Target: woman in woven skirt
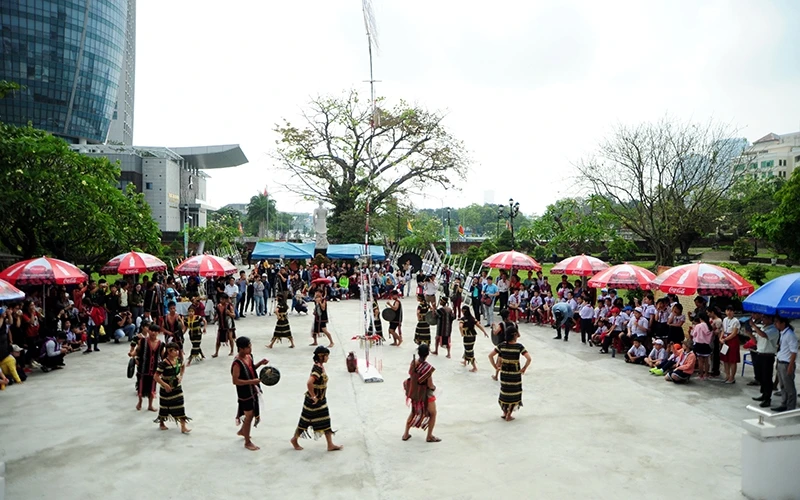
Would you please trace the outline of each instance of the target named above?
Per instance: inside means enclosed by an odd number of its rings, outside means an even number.
[[[290,343],[289,347],[294,348],[295,346],[288,317],[289,308],[284,297],[279,297],[275,311],[277,320],[273,336],[270,343],[265,346],[271,349],[276,341],[281,342],[283,338],[288,339]]]
[[[374,328],[374,334],[380,337],[382,341],[385,340],[382,328],[381,313],[377,299],[374,299],[372,303],[372,311]],[[373,332],[369,331],[369,325],[366,326],[368,331],[364,332],[368,335],[371,335]]]
[[[446,358],[450,358],[452,326],[454,315],[453,310],[449,307],[447,297],[441,296],[439,303],[439,307],[436,311],[437,325],[435,348],[433,354],[438,356],[438,350],[440,346],[446,348],[447,352]]]
[[[477,366],[474,354],[474,345],[476,341],[476,328],[480,329],[488,339],[488,335],[478,320],[473,316],[469,306],[463,306],[461,310],[462,316],[460,320],[460,331],[462,336],[464,348],[463,358],[461,363],[464,367],[468,364],[472,365],[471,372],[477,372]]]
[[[519,335],[517,327],[508,327],[505,332],[505,340],[496,347],[489,356],[490,363],[500,372],[500,379],[501,385],[499,399],[499,403],[503,413],[502,417],[507,421],[514,420],[512,413],[522,406],[522,376],[526,371],[531,362],[531,357],[523,345],[517,342]],[[525,364],[520,370],[520,355],[527,359]]]
[[[395,311],[395,319],[389,323],[388,330],[389,335],[392,337],[392,341],[391,346],[397,346],[401,345],[403,341],[402,334],[402,329],[403,313],[402,304],[399,299],[399,292],[395,289],[390,292],[390,301],[386,303],[388,307]]]
[[[261,449],[253,443],[250,436],[251,428],[257,426],[260,420],[259,396],[261,392],[259,378],[256,370],[261,366],[267,364],[269,360],[263,359],[255,365],[252,355],[252,343],[248,337],[239,337],[236,342],[238,352],[231,367],[232,381],[236,387],[238,400],[236,423],[241,426],[237,434],[245,439],[244,447],[249,450],[256,451]]]
[[[216,318],[218,322],[218,326],[215,355],[213,353],[212,358],[218,358],[220,346],[227,343],[230,347],[230,351],[229,355],[233,356],[233,349],[236,336],[235,315],[235,311],[228,295],[224,293],[219,293],[218,298],[219,302],[216,307]]]
[[[205,319],[195,314],[195,310],[194,306],[189,306],[188,311],[188,315],[186,318],[186,327],[192,347],[189,358],[187,362],[187,367],[193,362],[191,361],[206,359],[201,348],[202,336],[202,332],[205,325]]]
[[[161,386],[159,393],[159,413],[154,422],[159,423],[160,430],[168,430],[165,422],[171,418],[180,424],[181,432],[186,434],[192,431],[185,425],[191,419],[186,416],[184,406],[184,398],[181,383],[185,368],[179,356],[180,350],[178,344],[170,342],[166,347],[167,357],[159,363],[154,379],[157,384]]]
[[[411,405],[411,411],[407,420],[402,440],[406,441],[411,438],[410,431],[411,427],[427,429],[427,442],[440,442],[441,439],[433,435],[437,413],[434,392],[436,388],[431,377],[435,369],[426,361],[430,351],[429,344],[421,344],[418,348],[418,357],[414,357],[409,368],[409,377],[404,384],[407,404]]]
[[[418,295],[417,318],[418,321],[415,330],[414,342],[418,345],[426,344],[430,345],[431,341],[430,325],[427,320],[426,316],[430,310],[430,308],[426,300],[424,295]]]
[[[147,335],[140,340],[133,354],[136,361],[138,380],[138,402],[136,406],[136,410],[141,410],[143,397],[147,397],[149,402],[148,411],[157,412],[153,405],[155,394],[156,383],[154,379],[155,374],[164,354],[164,343],[157,338],[162,331],[156,324],[144,324],[141,329]]]
[[[309,378],[307,382],[307,391],[305,395],[303,407],[297,429],[290,441],[295,450],[303,450],[297,441],[301,436],[305,438],[316,437],[323,434],[326,438],[328,451],[340,450],[342,446],[333,444],[332,437],[334,433],[331,427],[330,416],[326,396],[328,378],[324,365],[328,361],[330,350],[322,346],[318,346],[314,352],[314,364]]]
[[[334,347],[334,343],[331,335],[327,329],[328,316],[327,307],[327,302],[321,290],[316,290],[314,299],[315,303],[314,318],[312,329],[312,334],[313,342],[309,345],[314,346],[318,345],[317,340],[318,335],[323,334],[328,338],[329,343],[328,348]]]

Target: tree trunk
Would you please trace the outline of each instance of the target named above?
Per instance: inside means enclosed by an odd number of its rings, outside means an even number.
[[[674,266],[674,247],[663,243],[651,242],[651,247],[655,254],[655,265],[656,269],[660,266]]]
[[[265,223],[264,219],[259,221],[258,230],[258,236],[260,239],[265,237]]]

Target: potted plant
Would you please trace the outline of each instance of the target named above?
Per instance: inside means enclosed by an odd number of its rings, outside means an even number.
[[[740,238],[735,241],[731,253],[731,259],[736,261],[743,265],[747,265],[756,254],[751,242],[745,238]]]

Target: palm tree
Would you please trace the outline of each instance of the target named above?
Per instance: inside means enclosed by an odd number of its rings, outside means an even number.
[[[252,223],[258,224],[258,237],[262,238],[266,236],[268,230],[267,226],[271,217],[274,221],[277,214],[275,204],[275,200],[270,198],[266,195],[260,193],[252,197],[247,207],[247,220]]]

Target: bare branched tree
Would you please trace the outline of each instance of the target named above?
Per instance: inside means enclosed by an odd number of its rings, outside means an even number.
[[[402,195],[414,188],[424,190],[434,184],[451,190],[465,175],[469,161],[462,143],[453,137],[442,125],[443,115],[401,102],[390,110],[380,108],[374,116],[369,102],[360,100],[357,92],[352,91],[341,97],[322,97],[312,100],[304,115],[304,123],[298,127],[286,121],[275,128],[280,137],[274,155],[280,166],[291,174],[291,181],[284,187],[307,198],[325,201],[333,206],[330,235],[334,240],[351,238],[349,234],[336,234],[345,228],[337,227],[336,221],[346,213],[362,209],[368,200],[373,211],[391,197]]]
[[[699,236],[711,229],[721,210],[721,199],[736,179],[732,165],[744,152],[742,140],[734,136],[735,131],[726,125],[710,122],[706,124],[684,123],[665,118],[660,121],[631,127],[619,126],[606,141],[601,144],[595,156],[581,161],[577,166],[582,176],[596,194],[607,201],[607,210],[618,218],[622,224],[648,243],[656,254],[656,265],[672,265],[675,259],[674,252],[678,247],[685,254],[690,244]]]

